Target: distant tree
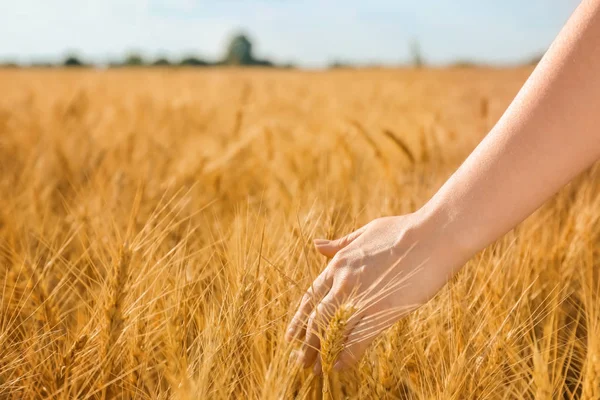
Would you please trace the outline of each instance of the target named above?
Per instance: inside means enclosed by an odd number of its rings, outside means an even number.
[[[151,64],[154,66],[169,66],[171,65],[170,61],[166,58],[165,57],[161,57],[157,59]]]
[[[349,68],[351,65],[350,63],[339,60],[335,60],[331,62],[328,67],[331,69]]]
[[[268,67],[273,67],[274,65],[274,63],[268,60],[257,59],[253,59],[250,65]]]
[[[479,66],[478,62],[467,60],[458,60],[449,65],[454,68],[474,68]]]
[[[144,61],[141,55],[140,55],[136,53],[130,53],[125,59],[123,65],[128,66],[140,66],[144,65]]]
[[[68,55],[63,62],[63,65],[67,67],[79,67],[84,66],[84,64],[77,56],[73,55]]]
[[[30,66],[36,68],[51,68],[55,66],[53,63],[46,61],[37,60],[32,62],[31,62]]]
[[[19,65],[16,61],[12,61],[4,60],[5,61],[0,61],[0,68],[18,68],[19,66]]]
[[[413,66],[419,68],[423,67],[425,63],[422,54],[421,48],[419,43],[417,40],[413,40],[410,45],[410,51],[411,55],[412,63]]]
[[[203,60],[197,58],[193,56],[189,56],[182,59],[179,64],[182,66],[205,66],[209,65],[209,63]]]
[[[226,55],[225,60],[226,63],[232,65],[250,65],[254,64],[254,58],[252,54],[253,46],[251,42],[245,34],[239,34],[234,36],[228,46]]]

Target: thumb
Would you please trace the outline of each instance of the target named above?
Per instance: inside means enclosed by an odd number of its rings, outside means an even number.
[[[367,226],[366,225],[361,228],[345,236],[335,240],[319,239],[314,239],[314,244],[317,250],[322,254],[326,256],[331,258],[338,252],[342,249],[347,246],[355,240],[366,231]]]

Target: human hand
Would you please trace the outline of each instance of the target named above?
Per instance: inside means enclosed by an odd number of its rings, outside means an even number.
[[[459,246],[446,229],[446,225],[438,218],[425,218],[420,212],[399,216],[379,218],[344,237],[333,241],[320,239],[314,241],[318,251],[332,259],[304,295],[300,305],[287,330],[286,339],[290,341],[295,338],[303,340],[302,348],[298,351],[298,361],[306,368],[317,362],[314,369],[317,374],[321,371],[320,346],[330,319],[341,305],[350,305],[353,311],[345,323],[343,335],[344,341],[333,369],[339,370],[351,366],[357,362],[374,339],[383,331],[405,315],[430,299],[439,291],[458,268],[466,262],[470,255]]]

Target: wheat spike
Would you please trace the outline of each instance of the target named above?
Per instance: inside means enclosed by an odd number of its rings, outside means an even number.
[[[112,295],[111,300],[106,309],[106,338],[103,356],[104,369],[103,371],[104,375],[102,395],[103,399],[108,395],[110,397],[113,392],[114,383],[111,383],[111,378],[118,373],[118,363],[113,352],[124,328],[125,318],[123,312],[124,301],[126,294],[126,288],[131,260],[132,253],[127,244],[123,244],[120,248],[118,258],[114,264],[112,276]]]
[[[323,399],[329,399],[338,398],[334,392],[338,392],[336,385],[336,378],[333,372],[333,367],[335,362],[338,358],[344,348],[345,334],[346,327],[349,319],[356,310],[350,306],[343,306],[338,308],[336,312],[330,321],[326,331],[324,340],[321,344],[321,357],[323,377]]]
[[[408,146],[396,135],[390,130],[386,128],[383,132],[386,136],[392,140],[402,151],[406,156],[413,165],[415,162],[415,158],[412,152]]]

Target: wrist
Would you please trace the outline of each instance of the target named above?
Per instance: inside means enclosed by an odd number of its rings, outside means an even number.
[[[476,254],[480,250],[477,245],[477,239],[471,234],[472,230],[462,226],[462,221],[455,216],[445,204],[434,202],[433,198],[414,213],[419,225],[423,227],[424,231],[429,235],[433,237],[451,251],[463,264]]]

